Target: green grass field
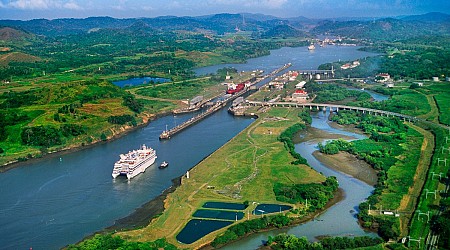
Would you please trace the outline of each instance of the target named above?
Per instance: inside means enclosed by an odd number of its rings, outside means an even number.
[[[412,129],[409,129],[406,143],[402,146],[406,149],[400,157],[398,157],[399,161],[397,161],[395,165],[391,166],[387,172],[388,176],[387,183],[387,189],[382,193],[380,204],[384,209],[394,210],[399,208],[402,198],[407,194],[409,189],[413,186],[415,173],[418,166],[423,137],[419,133]]]
[[[438,194],[436,200],[433,193],[427,195],[424,191],[419,195],[419,202],[417,206],[417,209],[413,215],[410,227],[410,236],[416,239],[420,237],[424,239],[430,230],[427,216],[419,213],[424,213],[431,212],[433,216],[439,212],[437,210],[439,202],[442,197],[438,192],[445,190],[445,185],[439,179],[438,173],[446,173],[450,167],[441,162],[438,162],[438,158],[443,159],[448,156],[447,152],[440,150],[442,146],[448,147],[450,144],[446,142],[445,137],[448,136],[448,131],[438,127],[434,127],[433,129],[436,139],[436,150],[432,158],[428,175],[424,177],[425,181],[424,190],[432,191],[437,190]]]
[[[434,97],[438,107],[439,111],[439,122],[443,124],[450,125],[450,84],[448,83],[434,83],[430,85],[425,87],[425,89],[430,90],[430,92],[434,94]]]
[[[181,186],[174,192],[169,195],[166,201],[166,210],[147,227],[143,229],[126,232],[118,234],[127,239],[140,240],[158,239],[165,236],[169,242],[179,247],[197,248],[201,245],[213,240],[216,235],[224,231],[224,228],[206,236],[198,241],[190,245],[183,245],[177,242],[175,237],[188,221],[193,213],[206,201],[245,202],[243,201],[277,203],[273,190],[274,183],[287,183],[285,184],[320,182],[325,180],[324,176],[316,172],[307,165],[290,165],[294,159],[277,138],[282,131],[296,123],[301,122],[298,116],[298,110],[283,108],[274,108],[265,113],[246,129],[218,150],[198,164],[195,168],[191,170],[189,179],[183,178]],[[245,212],[249,211],[255,207],[250,206]]]

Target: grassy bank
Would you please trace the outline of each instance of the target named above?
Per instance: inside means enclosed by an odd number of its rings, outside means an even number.
[[[224,231],[225,229],[218,230],[189,245],[181,244],[174,239],[184,226],[191,218],[192,214],[206,201],[221,201],[242,202],[246,201],[263,203],[280,203],[276,199],[273,189],[275,183],[292,184],[324,182],[325,177],[316,172],[308,166],[290,164],[295,160],[286,149],[283,143],[278,140],[278,136],[289,127],[297,123],[302,122],[298,116],[298,110],[282,108],[278,109],[271,109],[262,115],[250,126],[218,150],[201,162],[190,171],[190,179],[183,178],[181,186],[174,192],[169,195],[165,202],[165,211],[147,227],[143,229],[120,233],[118,234],[128,240],[145,241],[166,237],[168,241],[178,247],[196,248],[212,241],[216,235]],[[244,212],[254,209],[255,205],[250,205]]]
[[[371,136],[367,139],[350,142],[339,140],[333,141],[323,145],[319,145],[321,152],[328,154],[335,154],[341,151],[346,151],[369,163],[372,167],[378,170],[378,182],[373,193],[366,202],[360,205],[361,211],[359,215],[365,226],[377,229],[379,233],[385,240],[407,235],[407,226],[416,205],[416,197],[420,195],[426,173],[428,169],[434,146],[433,136],[423,129],[412,124],[403,124],[398,118],[376,117],[369,115],[361,114],[351,111],[343,111],[331,118],[341,124],[354,124]]]
[[[49,154],[83,147],[118,137],[134,129],[144,125],[157,116],[186,105],[186,100],[198,95],[203,95],[205,99],[225,92],[225,86],[219,84],[224,75],[214,75],[201,78],[172,83],[156,84],[148,84],[128,89],[120,88],[105,80],[90,80],[86,78],[82,80],[69,80],[56,83],[45,82],[53,77],[39,79],[29,85],[11,84],[7,89],[5,85],[0,88],[0,172],[8,170],[24,161],[43,157]],[[243,81],[251,78],[251,71],[239,74],[231,72],[230,76],[237,81]]]
[[[157,115],[175,107],[173,103],[162,100],[139,100],[131,98],[132,102],[140,107],[138,112],[132,110],[126,105],[124,100],[130,95],[126,92],[105,82],[100,82],[93,86],[66,84],[52,90],[45,88],[28,92],[14,93],[12,97],[3,94],[3,105],[9,101],[16,102],[19,98],[29,99],[27,95],[34,95],[36,100],[9,108],[3,109],[0,113],[1,124],[0,135],[0,164],[3,170],[11,168],[4,165],[16,162],[21,162],[36,158],[41,158],[50,153],[82,147],[117,137],[133,129],[146,124]],[[61,96],[65,96],[66,100],[60,100]]]
[[[428,221],[428,212],[435,216],[439,214],[440,204],[441,200],[448,196],[442,193],[445,189],[445,181],[449,168],[448,164],[444,164],[444,162],[439,162],[438,159],[442,160],[449,156],[447,152],[442,150],[442,147],[448,147],[449,143],[446,139],[448,135],[448,131],[436,126],[428,127],[432,132],[427,131],[427,133],[433,133],[432,138],[436,140],[430,143],[435,146],[431,153],[432,157],[430,159],[428,172],[423,172],[421,178],[424,183],[423,188],[417,196],[417,203],[415,212],[411,216],[411,220],[409,224],[409,235],[414,239],[419,239],[417,238],[425,239],[430,231],[430,224]],[[436,198],[434,193],[427,193],[427,191],[432,192],[436,191]],[[414,242],[411,246],[416,246],[418,242]]]

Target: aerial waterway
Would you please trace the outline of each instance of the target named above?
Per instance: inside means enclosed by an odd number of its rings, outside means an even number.
[[[226,109],[221,109],[167,141],[161,141],[157,138],[166,125],[175,126],[193,117],[195,114],[160,117],[146,126],[116,140],[59,156],[26,163],[22,166],[0,174],[0,220],[2,224],[0,228],[0,249],[58,249],[68,244],[72,244],[93,233],[114,224],[116,220],[128,215],[143,204],[159,195],[172,184],[171,180],[182,175],[205,157],[217,149],[249,125],[253,120],[231,116]],[[328,46],[309,52],[306,47],[275,49],[270,56],[252,59],[245,64],[236,65],[238,70],[246,70],[262,69],[269,73],[291,61],[293,69],[317,68],[322,63],[341,60],[352,60],[374,54],[357,51],[357,47],[346,47]],[[120,154],[145,144],[156,149],[158,157],[157,162],[143,173],[129,181],[124,178],[113,180],[111,174],[113,163],[119,159]],[[163,161],[169,161],[171,166],[160,171],[157,166]],[[351,207],[357,206],[358,201],[344,201]],[[353,216],[351,226],[360,230]],[[336,227],[335,232],[339,233],[340,229]],[[356,182],[353,178],[348,182]]]
[[[188,120],[174,127],[169,130],[167,129],[163,131],[159,137],[161,139],[168,139],[175,134],[202,120],[203,119],[224,107],[232,101],[241,96],[247,93],[251,88],[251,86],[256,85],[266,79],[272,77],[291,66],[291,63],[288,63],[270,73],[258,78],[243,89],[224,99],[225,100],[220,100],[218,97],[216,101],[214,101],[212,106],[210,107],[204,112],[191,118]]]

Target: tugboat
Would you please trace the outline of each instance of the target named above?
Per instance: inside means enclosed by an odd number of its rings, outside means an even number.
[[[158,168],[160,169],[164,169],[164,168],[168,167],[169,163],[165,161],[163,161]]]

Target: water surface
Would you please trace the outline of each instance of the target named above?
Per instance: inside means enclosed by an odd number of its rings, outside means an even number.
[[[139,85],[155,83],[161,83],[168,82],[171,80],[170,79],[154,77],[135,77],[137,78],[132,78],[124,80],[116,81],[111,82],[116,86],[123,87],[137,86]]]
[[[153,121],[146,127],[130,133],[114,141],[87,148],[83,150],[66,154],[61,157],[46,158],[36,162],[26,163],[22,166],[0,174],[0,249],[58,249],[68,244],[74,243],[95,232],[112,225],[114,221],[128,215],[143,204],[160,194],[172,184],[171,179],[178,177],[221,146],[251,123],[251,119],[233,117],[224,109],[165,141],[159,141],[158,137],[167,124],[170,128],[192,117],[194,114],[163,117]],[[356,50],[356,47],[347,47],[327,46],[310,53],[305,47],[295,48],[284,48],[273,51],[270,56],[252,59],[246,64],[235,65],[240,70],[262,69],[271,71],[289,62],[293,63],[292,69],[314,69],[321,64],[332,61],[343,60],[352,60],[373,54]],[[111,174],[114,162],[119,159],[119,154],[138,148],[142,143],[156,149],[158,157],[154,165],[150,166],[145,172],[128,181],[124,178],[112,179]],[[351,225],[352,229],[341,228],[335,229],[334,233],[346,233],[360,230],[348,207],[344,207],[342,212],[349,221],[341,222],[335,218],[341,216],[340,212],[332,212],[331,221],[323,226],[344,223]],[[355,191],[355,200],[346,202],[351,207],[358,203],[367,196],[371,189],[352,179],[348,179]],[[315,145],[306,145],[297,146],[301,154],[307,157]],[[321,225],[310,224],[311,237],[318,234],[312,231],[320,231]],[[156,168],[163,161],[169,161],[169,167],[163,170]],[[243,248],[250,249],[260,245],[260,241],[248,248],[242,241]],[[215,72],[214,68],[206,67],[203,72]]]
[[[192,115],[167,116],[152,122],[147,126],[114,141],[98,145],[58,157],[44,159],[0,174],[0,220],[2,224],[0,228],[0,249],[58,249],[68,244],[74,243],[91,234],[113,224],[115,220],[126,216],[146,202],[154,198],[171,185],[171,180],[183,174],[250,124],[253,120],[235,117],[227,113],[226,109],[223,109],[194,126],[190,127],[166,141],[161,141],[157,138],[167,124],[173,126],[189,119]],[[111,175],[114,162],[118,160],[120,154],[137,148],[143,143],[155,149],[158,157],[155,163],[143,173],[128,181],[124,178],[113,179]],[[170,162],[170,166],[163,170],[157,168],[163,160]]]
[[[247,60],[247,63],[241,64],[222,64],[199,68],[194,70],[197,75],[202,75],[216,73],[218,69],[226,67],[233,67],[240,71],[252,71],[258,69],[263,70],[267,73],[279,68],[288,63],[293,63],[289,70],[307,70],[316,69],[321,64],[329,62],[345,61],[358,59],[376,55],[376,54],[363,51],[357,51],[361,47],[355,46],[326,46],[324,47],[319,47],[312,51],[307,49],[307,47],[285,47],[276,50],[272,50],[270,55]]]
[[[376,234],[363,230],[357,223],[356,215],[358,211],[358,205],[366,199],[373,191],[373,187],[365,183],[343,173],[328,168],[311,155],[313,152],[318,149],[317,145],[318,141],[315,139],[295,145],[295,150],[302,155],[315,170],[322,173],[326,176],[336,176],[339,183],[339,187],[345,191],[345,198],[341,201],[328,209],[323,213],[315,218],[315,219],[304,224],[285,229],[281,229],[255,234],[226,246],[221,249],[256,249],[266,241],[269,236],[274,236],[282,233],[293,234],[299,237],[305,236],[311,241],[316,241],[318,236],[376,236]],[[313,115],[312,127],[331,133],[349,136],[359,139],[365,138],[363,135],[330,127],[329,122],[327,118],[329,113],[318,112]]]

